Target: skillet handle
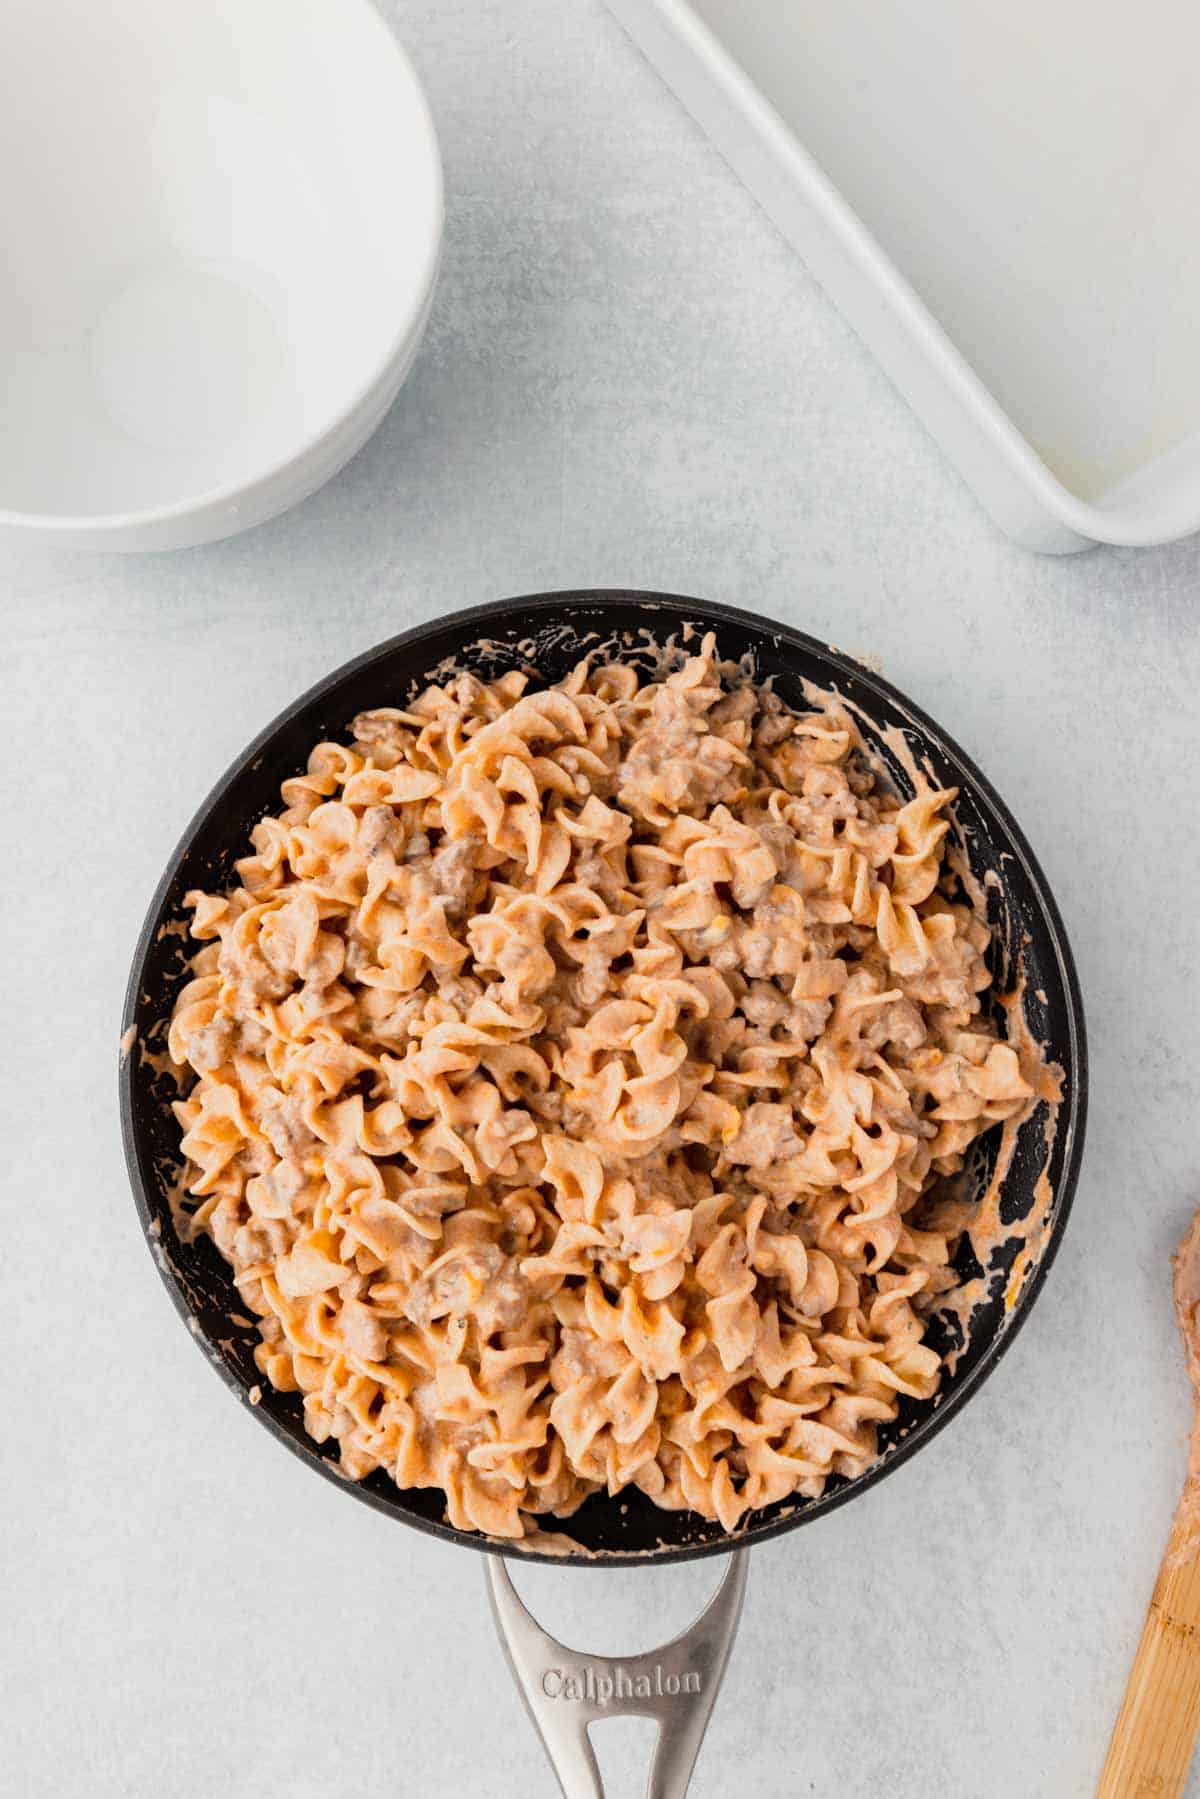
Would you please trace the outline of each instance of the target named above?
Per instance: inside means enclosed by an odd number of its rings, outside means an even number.
[[[702,1740],[725,1670],[741,1613],[748,1570],[749,1550],[734,1550],[721,1585],[703,1612],[684,1632],[660,1648],[630,1657],[589,1656],[564,1646],[538,1625],[518,1596],[500,1555],[486,1558],[492,1612],[513,1677],[551,1763],[565,1799],[605,1799],[588,1732],[589,1723],[614,1716],[643,1715],[657,1719],[659,1731],[647,1788],[647,1799],[684,1799]]]

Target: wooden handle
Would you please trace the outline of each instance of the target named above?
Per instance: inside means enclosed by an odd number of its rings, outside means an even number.
[[[1096,1799],[1176,1799],[1183,1793],[1200,1719],[1200,1480],[1193,1474],[1189,1479],[1175,1517],[1098,1786]]]

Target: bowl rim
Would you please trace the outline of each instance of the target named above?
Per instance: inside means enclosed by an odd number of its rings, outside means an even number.
[[[1083,1162],[1089,1096],[1089,1063],[1085,1012],[1074,958],[1059,907],[1034,852],[1008,807],[971,757],[901,690],[846,652],[796,628],[722,602],[652,590],[589,587],[516,596],[449,612],[378,642],[321,678],[282,709],[228,766],[195,811],[169,857],[138,934],[122,1009],[122,1047],[135,1031],[145,963],[159,926],[162,908],[193,841],[232,786],[295,717],[361,671],[431,637],[450,624],[480,626],[521,613],[536,615],[572,603],[597,606],[616,601],[692,613],[697,621],[744,626],[832,662],[835,669],[897,710],[967,775],[986,810],[993,814],[1022,865],[1045,921],[1061,973],[1066,1015],[1067,1095],[1056,1133],[1063,1144],[1061,1168],[1044,1249],[1017,1293],[1010,1313],[960,1381],[862,1474],[814,1500],[721,1537],[651,1549],[549,1552],[459,1529],[441,1520],[423,1517],[340,1473],[338,1464],[319,1456],[316,1444],[295,1439],[264,1406],[253,1406],[256,1419],[304,1465],[373,1509],[446,1543],[483,1553],[556,1566],[633,1566],[699,1559],[751,1547],[823,1517],[867,1492],[927,1445],[974,1396],[1009,1351],[1044,1286],[1069,1220]],[[119,1059],[119,1112],[125,1163],[139,1219],[158,1274],[190,1336],[230,1392],[247,1405],[249,1392],[198,1324],[180,1277],[166,1257],[155,1254],[155,1217],[140,1161],[134,1099],[135,1057],[123,1049]]]
[[[232,507],[302,464],[320,463],[321,454],[387,384],[424,332],[440,265],[444,220],[445,192],[444,172],[434,119],[424,87],[405,46],[373,0],[339,0],[343,9],[354,4],[380,41],[380,56],[390,55],[411,86],[427,160],[433,204],[433,225],[421,249],[421,279],[411,307],[406,309],[383,354],[328,420],[299,439],[294,447],[240,479],[200,491],[183,499],[132,511],[67,514],[0,508],[0,530],[66,537],[76,533],[117,536],[143,529],[147,531],[208,512]]]

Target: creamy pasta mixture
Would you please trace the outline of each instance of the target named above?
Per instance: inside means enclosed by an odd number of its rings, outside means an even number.
[[[518,1538],[543,1514],[569,1515],[591,1492],[636,1486],[663,1508],[687,1508],[732,1530],[747,1512],[864,1471],[901,1396],[932,1397],[940,1358],[924,1340],[928,1312],[953,1286],[956,1231],[930,1195],[981,1133],[1031,1107],[1038,1070],[981,1009],[990,933],[943,860],[952,793],[923,786],[906,801],[876,784],[851,716],[831,698],[797,716],[768,689],[722,680],[710,637],[663,679],[643,680],[631,665],[584,662],[554,688],[530,692],[525,675],[447,677],[404,709],[361,713],[348,744],[322,743],[282,789],[283,811],[258,823],[232,892],[188,895],[201,948],[173,1015],[169,1052],[196,1077],[177,1107],[195,1230],[209,1233],[260,1325],[259,1368],[275,1389],[300,1392],[311,1437],[334,1440],[349,1478],[384,1469],[401,1488],[441,1488],[453,1525]]]

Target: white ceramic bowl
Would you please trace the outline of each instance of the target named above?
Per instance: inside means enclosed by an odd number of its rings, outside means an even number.
[[[441,166],[430,113],[408,58],[367,0],[2,0],[0,33],[0,529],[94,548],[163,549],[213,540],[267,519],[311,492],[347,461],[380,421],[412,363],[430,308],[442,236]]]

